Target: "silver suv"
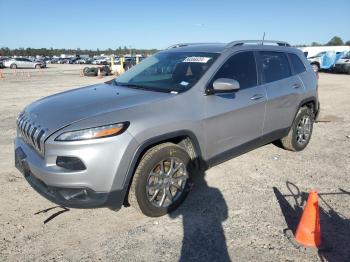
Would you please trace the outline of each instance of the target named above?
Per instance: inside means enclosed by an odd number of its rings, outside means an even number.
[[[149,57],[110,83],[101,84],[80,88],[43,98],[26,107],[17,119],[17,136],[15,140],[15,164],[35,190],[51,201],[64,206],[80,208],[107,207],[117,210],[130,204],[138,208],[147,216],[161,216],[175,209],[182,202],[189,191],[193,174],[200,168],[207,168],[255,148],[274,141],[280,141],[285,149],[299,151],[305,148],[310,140],[314,123],[319,111],[317,88],[317,77],[302,52],[281,41],[237,41],[227,44],[178,44]]]

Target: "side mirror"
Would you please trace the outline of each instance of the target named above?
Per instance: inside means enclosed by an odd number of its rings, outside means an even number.
[[[229,92],[233,92],[240,89],[240,85],[239,82],[233,79],[227,78],[218,78],[220,79],[216,79],[213,83],[214,92],[222,93]]]

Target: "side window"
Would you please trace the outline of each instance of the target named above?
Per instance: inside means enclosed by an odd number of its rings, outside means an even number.
[[[235,54],[225,62],[216,74],[213,80],[214,81],[219,78],[227,78],[234,79],[240,83],[240,89],[248,88],[257,85],[257,77],[256,66],[255,62],[254,53],[250,51],[246,52],[242,52]]]
[[[265,81],[265,83],[267,83],[275,81],[286,78],[290,76],[291,76],[291,71],[288,59],[285,53],[281,52],[267,51],[261,51],[260,54],[260,61],[262,65],[263,76]]]
[[[303,63],[300,59],[296,54],[292,54],[290,53],[289,55],[294,71],[295,74],[298,74],[304,72],[306,69]]]

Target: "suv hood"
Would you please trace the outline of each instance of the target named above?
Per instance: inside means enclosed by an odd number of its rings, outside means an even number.
[[[100,84],[76,89],[46,97],[35,102],[26,107],[24,113],[27,119],[28,119],[37,126],[41,126],[41,128],[46,128],[49,135],[62,128],[73,123],[84,119],[102,114],[132,107],[146,103],[150,103],[158,100],[165,99],[172,96],[171,94],[142,90],[107,84]]]

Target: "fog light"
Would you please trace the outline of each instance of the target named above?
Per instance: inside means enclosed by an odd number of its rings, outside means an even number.
[[[78,171],[85,170],[86,168],[86,167],[82,161],[78,158],[76,157],[58,156],[56,160],[56,165],[63,168],[70,170]]]

